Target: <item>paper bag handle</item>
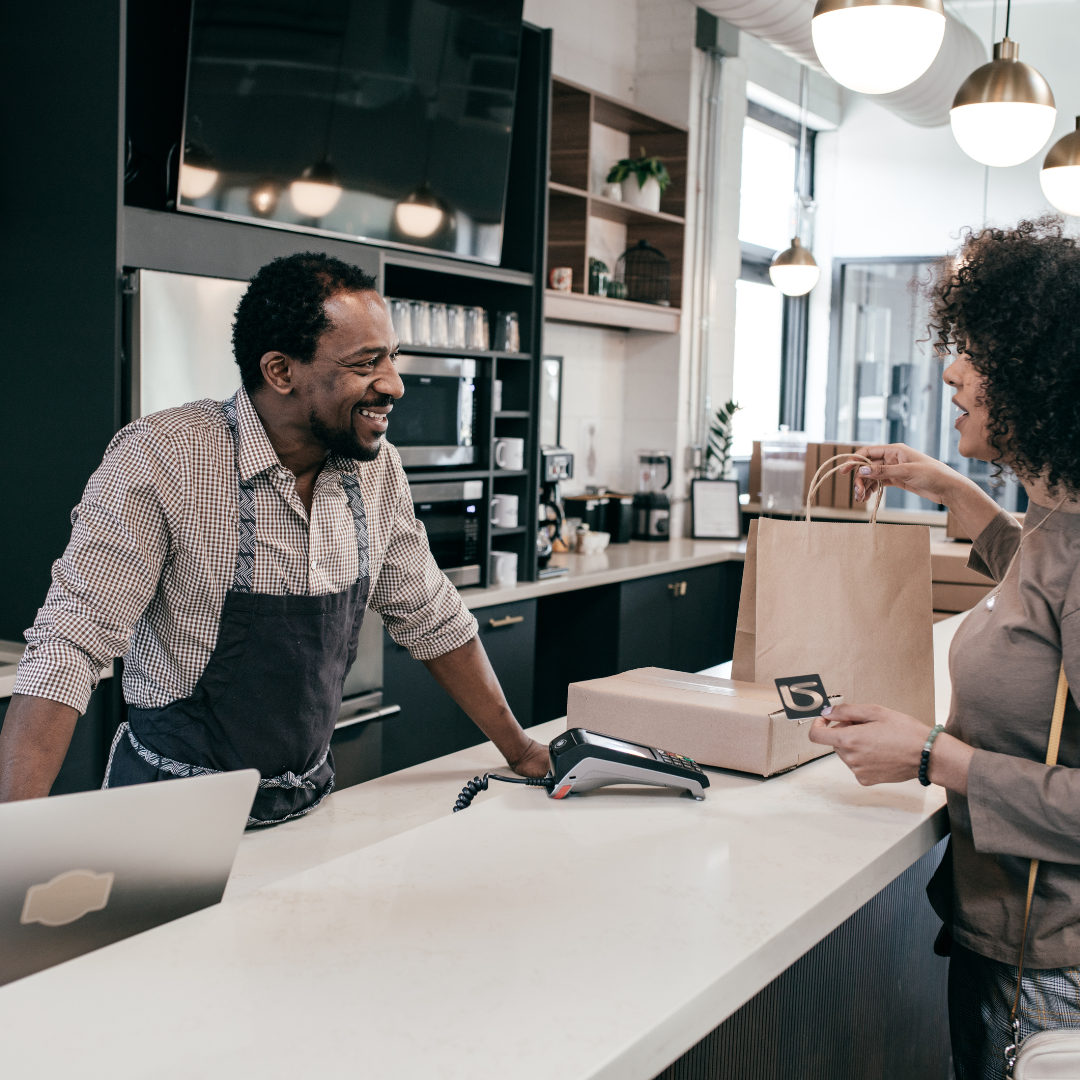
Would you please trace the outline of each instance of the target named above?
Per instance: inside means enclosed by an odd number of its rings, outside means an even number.
[[[825,479],[838,472],[853,459],[861,461],[868,465],[873,465],[872,460],[860,454],[842,454],[831,457],[821,464],[815,473],[806,497],[806,522],[811,522],[811,506],[818,489]],[[879,484],[877,495],[870,513],[870,523],[875,524],[884,492],[884,485]],[[823,472],[832,462],[842,462],[830,469],[822,475]]]

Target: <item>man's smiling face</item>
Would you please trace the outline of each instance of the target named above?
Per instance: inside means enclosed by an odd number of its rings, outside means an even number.
[[[330,451],[361,461],[373,460],[379,454],[395,399],[401,398],[405,389],[395,367],[398,339],[383,299],[374,291],[334,293],[323,306],[332,326],[320,336],[317,350],[310,364],[297,365],[293,372],[297,391],[307,408],[312,435]]]

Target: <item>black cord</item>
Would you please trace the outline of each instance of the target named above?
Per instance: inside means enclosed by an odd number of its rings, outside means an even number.
[[[493,774],[485,774],[482,778],[478,776],[467,783],[458,797],[453,807],[453,812],[468,808],[476,795],[483,790],[488,790],[489,780],[496,780],[504,782],[551,789],[555,781],[550,775],[542,778],[528,777],[510,777]]]
[[[1008,39],[1009,33],[1011,10],[1011,0],[1007,0],[1007,6],[1005,30],[1004,36]]]

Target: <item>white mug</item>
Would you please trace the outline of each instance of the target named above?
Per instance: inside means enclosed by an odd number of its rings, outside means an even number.
[[[509,437],[507,438],[497,438],[494,442],[494,457],[496,466],[501,469],[520,471],[524,468],[524,454],[525,442],[524,438]]]
[[[515,584],[517,580],[517,568],[518,558],[517,553],[505,551],[492,551],[490,557],[490,584],[506,586]]]
[[[491,503],[491,519],[494,526],[505,528],[518,528],[519,499],[517,495],[500,493],[493,496]]]

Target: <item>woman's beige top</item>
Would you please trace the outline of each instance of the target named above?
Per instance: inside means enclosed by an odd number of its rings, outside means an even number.
[[[1080,713],[1070,693],[1057,767],[1044,765],[1061,659],[1071,687],[1080,689],[1080,515],[1031,506],[1022,529],[1002,511],[974,542],[969,566],[1001,584],[967,616],[956,633],[951,650],[952,704],[946,731],[973,747],[967,796],[947,793],[952,834],[950,853],[927,888],[932,904],[960,944],[989,958],[1015,965],[1019,957],[1030,858],[1042,859],[1032,910],[1026,964],[1036,969],[1080,965]]]

